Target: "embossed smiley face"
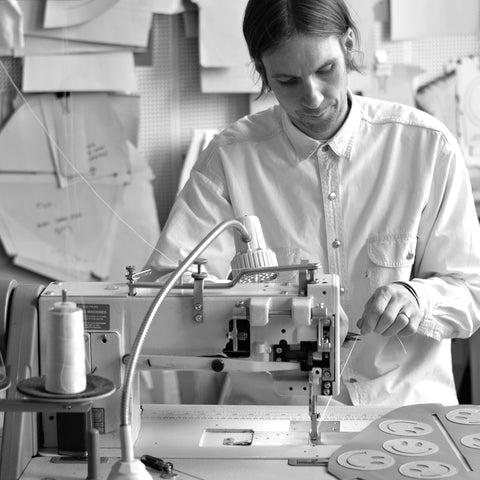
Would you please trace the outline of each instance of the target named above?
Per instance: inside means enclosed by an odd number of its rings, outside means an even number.
[[[337,459],[337,462],[341,465],[347,468],[365,471],[370,470],[379,470],[387,468],[395,464],[395,460],[387,453],[375,450],[354,450],[342,453]]]
[[[433,427],[426,423],[420,422],[413,420],[386,420],[382,422],[377,427],[382,431],[393,435],[409,437],[427,435],[433,431]]]
[[[455,475],[459,472],[456,467],[446,463],[435,461],[425,461],[420,461],[410,462],[400,466],[399,471],[401,474],[407,477],[417,479],[440,479],[450,477]]]
[[[434,443],[430,441],[414,438],[395,438],[384,442],[383,447],[387,452],[405,456],[425,456],[430,455],[439,451],[439,447]]]
[[[469,448],[478,449],[480,450],[480,433],[475,433],[473,434],[467,435],[461,438],[461,440],[460,440],[462,444],[463,445]]]
[[[446,414],[446,418],[453,423],[469,425],[480,425],[480,408],[464,407],[462,408],[458,408],[450,411]]]

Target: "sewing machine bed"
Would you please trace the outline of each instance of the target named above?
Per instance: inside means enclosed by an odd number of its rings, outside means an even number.
[[[327,473],[326,461],[341,444],[392,409],[385,408],[330,406],[322,417],[321,445],[309,446],[308,435],[309,419],[307,406],[187,405],[143,405],[141,430],[135,445],[135,454],[138,458],[146,453],[172,462],[178,474],[177,480],[216,480],[273,479],[277,480],[290,479],[294,475],[297,480],[311,479],[313,474],[318,480],[335,478]],[[79,460],[68,461],[62,460],[57,457],[40,456],[32,459],[20,480],[41,480],[47,478],[58,480],[84,480],[87,475],[87,463]],[[119,455],[119,450],[105,450],[100,451],[102,458],[100,468],[101,480],[106,479],[113,463]],[[151,470],[152,478],[159,478],[159,473]]]

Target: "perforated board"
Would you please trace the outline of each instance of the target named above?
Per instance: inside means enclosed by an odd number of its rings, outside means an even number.
[[[200,88],[200,74],[198,52],[198,38],[186,38],[182,16],[155,15],[152,34],[153,66],[137,67],[137,75],[142,101],[142,112],[140,134],[140,149],[145,158],[150,162],[156,176],[155,185],[155,192],[160,221],[163,225],[173,202],[175,195],[182,164],[195,128],[221,128],[247,113],[249,106],[249,96],[245,94],[202,94]]]

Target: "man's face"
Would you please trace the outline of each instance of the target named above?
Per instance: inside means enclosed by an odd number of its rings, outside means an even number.
[[[268,83],[280,104],[284,109],[294,125],[307,135],[318,140],[326,140],[336,133],[344,121],[348,112],[347,89],[347,71],[345,59],[345,50],[339,39],[334,36],[323,38],[300,35],[292,38],[273,51],[263,55],[262,59]]]

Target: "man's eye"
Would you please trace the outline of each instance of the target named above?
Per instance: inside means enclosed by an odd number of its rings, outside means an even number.
[[[282,85],[293,85],[296,81],[296,79],[292,78],[288,78],[290,79],[278,79],[278,82]]]
[[[317,74],[324,74],[329,73],[334,69],[335,65],[333,62],[322,67],[321,69],[317,70]]]

